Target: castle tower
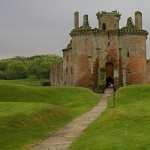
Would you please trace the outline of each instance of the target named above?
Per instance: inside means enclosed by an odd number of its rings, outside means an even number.
[[[142,28],[142,13],[138,11],[136,11],[135,14],[135,25],[133,24],[132,19],[131,17],[128,18],[126,27],[123,27],[120,31],[120,47],[122,48],[123,58],[123,64],[124,64],[128,65],[124,68],[126,68],[126,74],[127,84],[140,84],[145,82],[146,66],[146,41],[148,33],[144,30]],[[127,62],[129,63],[126,63]]]
[[[90,53],[93,49],[92,47],[93,43],[92,42],[92,38],[93,34],[92,33],[92,29],[89,24],[88,16],[86,13],[83,17],[83,22],[81,26],[79,26],[79,13],[77,12],[75,12],[74,17],[75,23],[75,28],[71,31],[70,35],[72,40],[72,45],[71,43],[72,49],[71,53],[72,57],[71,60],[73,72],[72,75],[73,77],[72,84],[76,86],[82,86],[89,87],[90,84],[91,86],[90,73]]]
[[[107,12],[101,11],[103,12],[98,12],[97,15],[99,29],[104,30],[115,30],[119,29],[119,24],[120,16],[121,16],[117,11]]]
[[[136,11],[135,14],[135,29],[138,30],[142,30],[142,13],[140,11]]]

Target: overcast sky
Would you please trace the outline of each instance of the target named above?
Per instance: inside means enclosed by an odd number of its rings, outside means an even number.
[[[45,54],[52,53],[61,54],[61,49],[65,48],[68,43],[69,38],[69,33],[73,27],[73,15],[74,11],[80,11],[81,23],[82,25],[82,16],[87,13],[89,16],[90,25],[93,27],[97,27],[97,23],[96,12],[103,10],[107,11],[118,10],[122,15],[120,23],[121,26],[125,25],[127,17],[131,16],[134,17],[134,13],[137,9],[143,12],[143,23],[144,29],[150,31],[150,21],[149,17],[150,11],[150,4],[149,0],[0,0],[0,58],[15,56],[28,56],[38,54]],[[149,38],[148,40],[148,46],[149,44]]]

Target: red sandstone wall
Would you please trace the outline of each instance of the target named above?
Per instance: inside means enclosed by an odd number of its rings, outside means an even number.
[[[128,63],[127,70],[128,74],[127,76],[128,84],[133,84],[144,83],[145,79],[145,69],[146,63],[145,65],[146,61],[145,63],[145,58],[141,56],[137,56],[129,58]]]
[[[122,48],[123,58],[123,65],[127,63],[125,62],[128,62],[126,67],[127,71],[127,84],[140,84],[145,82],[146,68],[146,37],[144,35],[132,34],[127,34],[120,37],[120,47]]]
[[[73,80],[73,84],[76,86],[80,86],[87,87],[91,86],[91,64],[90,60],[91,56],[91,52],[94,51],[92,37],[92,35],[88,34],[90,35],[86,34],[88,35],[80,35],[73,37],[72,42],[73,49],[72,53],[73,53],[72,63],[74,70]]]
[[[78,86],[90,87],[92,83],[91,82],[91,75],[89,66],[88,57],[88,56],[84,54],[85,55],[81,55],[79,58],[79,64],[78,62],[79,66],[78,67],[79,77],[76,83]]]

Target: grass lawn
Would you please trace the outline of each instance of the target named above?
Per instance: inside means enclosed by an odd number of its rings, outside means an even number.
[[[70,150],[150,150],[150,85],[143,85],[139,86],[131,86],[123,88],[122,88],[117,92],[116,99],[117,106],[113,109],[111,103],[112,99],[110,99],[110,103],[108,108],[103,114],[100,118],[99,118],[86,129],[81,137],[74,142],[70,148]]]
[[[23,81],[2,81],[1,79],[0,84],[0,150],[22,150],[27,149],[28,145],[35,143],[41,139],[46,138],[50,134],[51,134],[57,129],[63,126],[74,118],[87,111],[93,107],[99,100],[99,95],[94,93],[88,89],[84,88],[69,88],[60,87],[62,88],[53,87],[49,87],[35,86],[35,82]]]

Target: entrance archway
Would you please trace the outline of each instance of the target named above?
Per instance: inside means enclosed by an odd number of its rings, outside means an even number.
[[[112,63],[106,63],[106,87],[113,87],[114,83],[114,67]]]

